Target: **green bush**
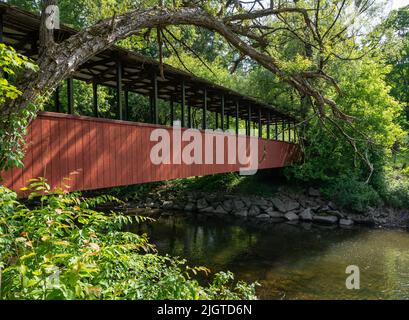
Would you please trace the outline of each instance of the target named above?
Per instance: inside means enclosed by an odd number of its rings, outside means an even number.
[[[338,179],[332,180],[330,184],[322,189],[324,196],[335,201],[341,207],[361,212],[365,211],[370,206],[379,206],[382,202],[381,198],[372,186],[349,176],[343,176]]]
[[[216,274],[212,282],[206,286],[202,286],[194,278],[198,271],[208,272],[206,268],[200,267],[190,268],[183,259],[158,254],[154,246],[149,243],[146,235],[140,235],[123,231],[124,225],[135,221],[139,222],[147,218],[126,216],[122,214],[112,212],[108,214],[96,211],[94,207],[108,201],[120,201],[111,196],[102,196],[86,199],[77,194],[66,194],[61,191],[51,193],[44,179],[32,180],[31,187],[36,190],[30,193],[29,204],[25,205],[18,201],[15,193],[0,185],[0,299],[243,299],[255,299],[255,284],[247,284],[240,281],[235,283],[231,272]]]
[[[381,193],[385,203],[395,208],[409,208],[409,179],[406,174],[403,174],[397,170],[389,170],[385,175],[384,186]]]

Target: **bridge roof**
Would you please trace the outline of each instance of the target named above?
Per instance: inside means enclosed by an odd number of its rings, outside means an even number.
[[[294,117],[279,111],[273,107],[248,96],[243,95],[237,92],[168,65],[164,63],[163,67],[165,79],[158,76],[158,99],[181,102],[181,87],[184,80],[187,102],[193,107],[201,107],[204,99],[203,89],[207,89],[207,110],[212,111],[219,111],[223,94],[225,98],[225,114],[235,115],[235,104],[239,101],[239,118],[248,119],[248,106],[251,105],[252,109],[262,109],[262,122],[266,122],[268,111],[272,120],[286,120],[295,121]],[[72,74],[73,78],[90,83],[95,77],[99,84],[111,87],[116,87],[116,64],[119,58],[123,67],[123,89],[144,95],[148,95],[153,91],[152,72],[159,72],[160,64],[155,60],[117,46],[113,46],[93,57]],[[40,16],[0,2],[0,11],[3,17],[3,41],[17,50],[34,59],[37,59],[37,43],[39,36]],[[62,41],[79,31],[62,24],[60,29],[55,32],[56,41]],[[252,118],[258,121],[258,114],[252,111]]]

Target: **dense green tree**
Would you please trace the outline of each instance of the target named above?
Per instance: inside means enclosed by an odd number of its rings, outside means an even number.
[[[409,5],[391,13],[388,18],[381,26],[385,34],[387,40],[383,42],[382,49],[382,53],[392,68],[387,77],[388,84],[392,87],[391,91],[391,95],[404,104],[404,113],[402,113],[401,124],[408,128],[409,112],[409,93],[408,89],[409,85]]]

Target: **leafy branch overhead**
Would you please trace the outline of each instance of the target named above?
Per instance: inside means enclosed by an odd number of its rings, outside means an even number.
[[[42,25],[41,38],[42,53],[37,61],[41,69],[48,75],[52,69],[58,68],[57,72],[47,78],[35,82],[33,86],[34,92],[38,89],[54,89],[58,80],[62,80],[93,55],[119,41],[148,28],[157,28],[158,41],[162,42],[161,30],[172,25],[191,25],[208,29],[220,34],[240,53],[253,59],[291,85],[301,93],[313,97],[319,116],[325,116],[325,106],[329,106],[335,116],[345,119],[349,119],[330,97],[323,94],[318,85],[320,81],[331,85],[340,92],[335,80],[325,72],[325,66],[331,58],[340,56],[335,50],[329,48],[335,39],[341,39],[346,36],[348,29],[348,24],[342,28],[337,24],[346,1],[340,3],[335,5],[331,10],[337,13],[332,24],[325,29],[320,23],[320,13],[323,9],[319,7],[306,9],[290,3],[280,4],[277,8],[261,9],[244,9],[244,5],[239,2],[232,4],[228,2],[221,5],[228,6],[221,17],[212,13],[211,8],[205,10],[204,6],[187,3],[183,6],[177,7],[159,7],[131,10],[119,15],[114,14],[112,18],[101,21],[60,43],[55,43],[51,32]],[[305,53],[311,63],[308,70],[287,70],[284,61],[268,45],[272,37],[285,30],[289,31],[312,53]],[[57,4],[56,0],[46,0],[43,5]],[[275,28],[278,22],[286,27]],[[364,12],[365,8],[359,8],[359,13]],[[348,59],[354,57],[342,57]],[[297,31],[302,28],[303,32]]]

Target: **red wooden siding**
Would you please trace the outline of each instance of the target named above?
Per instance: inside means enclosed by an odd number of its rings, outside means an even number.
[[[62,186],[63,177],[70,177],[69,183],[71,191],[103,188],[173,179],[194,176],[199,176],[211,174],[238,171],[242,164],[228,164],[227,138],[224,143],[225,147],[224,154],[226,164],[165,164],[155,165],[150,162],[150,155],[151,149],[157,142],[150,142],[150,134],[154,129],[161,128],[169,131],[172,145],[173,141],[171,127],[140,123],[75,116],[57,113],[43,112],[31,124],[28,129],[26,151],[23,169],[15,168],[2,173],[4,185],[16,191],[26,185],[29,179],[42,176],[46,177],[52,188]],[[282,167],[293,163],[299,155],[299,147],[295,144],[285,142],[253,138],[258,140],[259,169]],[[224,133],[213,133],[214,136],[219,135],[229,135]],[[182,147],[190,143],[181,141]],[[170,156],[173,160],[172,147]],[[205,134],[201,130],[202,138]],[[214,146],[214,160],[216,155]],[[203,151],[205,143],[203,138]]]

